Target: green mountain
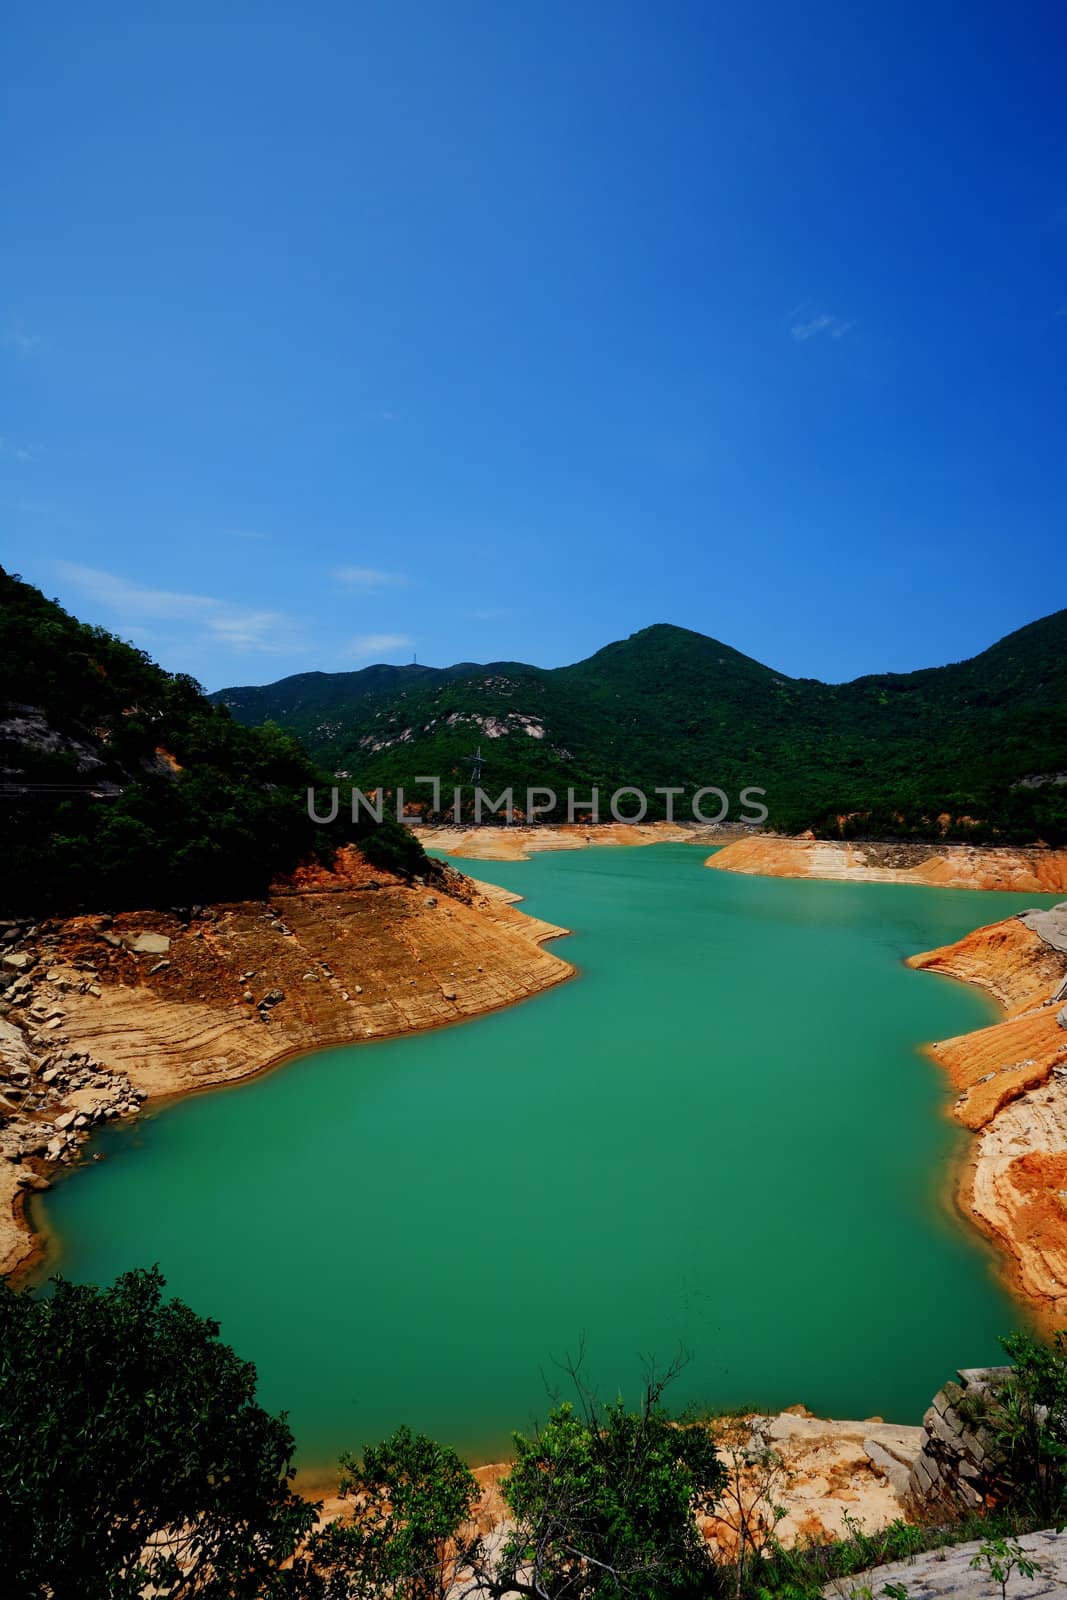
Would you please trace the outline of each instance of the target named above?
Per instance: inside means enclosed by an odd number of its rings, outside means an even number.
[[[117,909],[236,898],[264,893],[272,877],[308,859],[326,859],[354,830],[340,819],[330,830],[316,827],[307,817],[307,788],[329,781],[297,741],[277,728],[250,729],[210,702],[192,678],[163,671],[144,654],[106,632],[76,620],[30,585],[0,569],[0,817],[3,827],[3,866],[0,913]],[[425,861],[412,835],[394,825],[365,832],[360,846],[380,864],[411,868]]]
[[[582,795],[595,785],[605,797],[622,784],[642,787],[653,801],[649,815],[663,814],[654,787],[718,785],[732,797],[735,817],[742,787],[763,788],[772,826],[830,834],[1061,841],[1067,838],[1067,609],[1020,629],[969,661],[905,674],[872,675],[839,686],[788,677],[711,638],[663,623],[643,630],[572,666],[547,670],[515,662],[465,663],[447,668],[373,666],[357,673],[302,673],[267,686],[224,689],[212,697],[249,726],[271,722],[300,738],[325,768],[366,790],[404,785],[410,797],[429,796],[414,784],[417,774],[439,774],[446,788],[466,784],[464,804],[470,809],[470,755],[480,746],[486,763],[482,787],[494,796],[510,784],[520,805],[527,786],[550,786],[558,791],[562,816],[568,786]]]

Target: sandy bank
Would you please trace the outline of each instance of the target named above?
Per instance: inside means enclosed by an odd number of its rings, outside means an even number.
[[[1067,1315],[1067,1032],[1057,1019],[1067,999],[1067,953],[1034,929],[1048,919],[1036,915],[1025,921],[1015,918],[981,928],[955,943],[911,958],[907,964],[984,986],[1006,1009],[1005,1018],[989,1027],[930,1045],[928,1052],[945,1070],[959,1095],[952,1109],[955,1119],[977,1136],[959,1187],[959,1206],[1008,1254],[1010,1281],[1044,1320],[1059,1322]]]
[[[843,1537],[847,1533],[846,1518],[854,1519],[866,1530],[875,1533],[906,1514],[903,1486],[909,1467],[921,1448],[923,1428],[884,1423],[880,1418],[846,1421],[816,1418],[801,1405],[779,1414],[730,1419],[710,1424],[726,1461],[771,1449],[781,1462],[774,1481],[774,1501],[786,1511],[776,1533],[786,1547],[805,1540]],[[483,1494],[475,1517],[479,1531],[492,1538],[510,1526],[508,1509],[499,1486],[512,1464],[503,1462],[472,1469]],[[698,1525],[705,1539],[726,1559],[736,1551],[736,1504],[726,1495],[717,1515],[700,1518]],[[311,1482],[300,1483],[300,1491],[313,1500],[325,1497],[323,1521],[352,1514],[350,1504],[331,1494],[332,1484],[317,1487]],[[750,1520],[759,1520],[758,1471],[743,1466],[736,1481],[742,1504]]]
[[[708,859],[706,865],[716,870],[756,875],[869,882],[912,883],[930,886],[1043,893],[1067,893],[1067,849],[1051,850],[1040,847],[986,847],[944,844],[847,842],[819,840],[811,836],[791,837],[761,834],[737,839]]]
[[[638,846],[679,842],[711,846],[738,837],[737,829],[722,829],[696,824],[679,824],[658,821],[638,824],[557,824],[533,827],[513,826],[486,826],[465,828],[453,826],[421,826],[414,829],[425,849],[435,849],[457,857],[488,860],[526,860],[536,852],[581,849],[593,846]]]
[[[130,913],[111,918],[81,917],[26,930],[11,954],[20,962],[17,989],[4,995],[0,1052],[5,1086],[13,1095],[0,1153],[0,1272],[26,1265],[38,1247],[22,1212],[27,1186],[40,1187],[58,1161],[76,1160],[94,1125],[174,1095],[241,1080],[303,1050],[394,1035],[457,1021],[541,992],[573,974],[574,967],[542,947],[564,930],[515,910],[514,896],[446,870],[441,883],[410,885],[344,851],[335,873],[302,874],[264,900],[217,906],[184,920],[172,913]]]

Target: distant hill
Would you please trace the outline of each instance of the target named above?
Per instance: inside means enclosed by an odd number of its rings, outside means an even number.
[[[0,569],[0,820],[3,860],[0,876],[0,914],[185,904],[262,894],[273,876],[309,859],[326,858],[353,830],[341,817],[332,829],[317,828],[307,817],[306,788],[329,780],[290,733],[244,726],[206,698],[195,680],[163,671],[145,654],[103,630],[77,621],[35,588]],[[404,868],[424,861],[415,839],[394,824],[360,839],[365,852],[383,864]]]
[[[572,666],[548,670],[515,662],[465,663],[444,669],[377,665],[352,673],[306,673],[262,687],[228,688],[211,697],[250,726],[271,721],[302,740],[316,760],[362,787],[413,785],[417,774],[439,774],[446,785],[469,782],[469,756],[480,743],[486,764],[483,786],[493,794],[512,784],[518,803],[528,784],[611,792],[615,787],[718,784],[734,797],[745,784],[765,788],[771,825],[794,832],[810,826],[820,833],[1062,842],[1067,836],[1067,609],[1022,628],[967,662],[902,674],[871,675],[840,686],[788,677],[709,637],[663,623],[645,629]]]

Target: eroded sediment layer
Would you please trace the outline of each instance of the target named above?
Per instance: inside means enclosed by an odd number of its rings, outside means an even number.
[[[736,829],[718,828],[712,825],[656,821],[636,824],[600,823],[550,824],[528,827],[522,825],[465,827],[448,825],[416,827],[415,831],[425,849],[435,849],[457,857],[488,860],[527,860],[534,852],[581,849],[593,846],[637,846],[679,842],[710,845],[736,837]]]
[[[0,1135],[0,1272],[10,1272],[31,1259],[37,1247],[22,1210],[27,1193],[45,1186],[55,1165],[78,1159],[94,1125],[128,1116],[161,1098],[243,1079],[298,1051],[404,1033],[466,1018],[540,992],[572,975],[571,965],[543,948],[543,942],[567,931],[513,909],[514,896],[442,868],[440,882],[408,884],[346,850],[333,872],[302,873],[264,900],[166,913],[147,912],[9,926],[1,962],[6,985],[0,1022],[0,1090],[6,1122]]]
[[[793,837],[759,834],[736,839],[708,859],[706,865],[716,870],[757,875],[869,882],[915,883],[928,886],[1043,893],[1067,893],[1067,849],[1051,850],[1038,846],[1016,847],[987,847],[947,844],[848,842],[820,840],[808,835]]]
[[[982,1030],[929,1045],[929,1053],[946,1071],[959,1094],[952,1115],[976,1136],[970,1161],[960,1183],[960,1207],[1009,1254],[1012,1281],[1046,1321],[1067,1318],[1067,971],[1067,910],[1062,914],[1032,913],[976,930],[956,943],[910,958],[909,965],[982,985],[1007,1008],[1005,1019]]]

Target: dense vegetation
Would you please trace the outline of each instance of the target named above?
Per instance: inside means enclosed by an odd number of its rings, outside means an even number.
[[[161,1595],[184,1593],[217,1596],[281,1594],[280,1565],[310,1530],[314,1513],[290,1488],[292,1437],[283,1420],[271,1417],[255,1401],[256,1372],[218,1339],[218,1325],[198,1317],[179,1301],[164,1302],[159,1272],[125,1274],[107,1291],[60,1281],[49,1299],[0,1287],[0,1568],[5,1596],[79,1596],[81,1600],[139,1596],[150,1581]],[[187,1567],[198,1572],[197,1581],[184,1586],[180,1576]]]
[[[600,1404],[572,1365],[576,1403],[556,1403],[542,1428],[515,1436],[516,1462],[500,1486],[510,1523],[503,1539],[487,1539],[477,1525],[478,1485],[456,1452],[406,1428],[340,1462],[349,1516],[318,1527],[317,1509],[294,1493],[291,1430],[257,1405],[255,1370],[220,1341],[218,1325],[165,1296],[157,1270],[126,1273],[106,1290],[56,1281],[45,1296],[0,1285],[0,1571],[10,1600],[131,1600],[149,1589],[162,1600],[281,1600],[452,1600],[520,1595],[540,1600],[816,1600],[829,1580],[964,1538],[985,1538],[991,1561],[1012,1562],[1011,1536],[1036,1526],[1062,1525],[1067,1511],[1067,1349],[1061,1336],[1049,1347],[1019,1335],[1005,1341],[1016,1365],[982,1419],[1001,1443],[998,1505],[985,1517],[927,1528],[897,1522],[883,1532],[784,1548],[777,1542],[773,1451],[760,1500],[730,1494],[734,1468],[753,1464],[746,1430],[739,1419],[736,1447],[728,1427],[670,1414],[662,1400],[673,1373],[650,1379],[640,1408]],[[709,1511],[747,1537],[734,1564],[714,1560],[693,1519]]]
[[[483,787],[494,797],[511,784],[519,806],[528,785],[556,788],[562,815],[568,785],[581,795],[598,786],[602,808],[615,788],[634,784],[649,793],[650,815],[663,814],[656,786],[719,784],[731,797],[737,819],[740,790],[748,784],[765,789],[771,825],[790,832],[810,827],[822,834],[1062,842],[1067,838],[1067,609],[1023,628],[968,662],[904,674],[877,674],[840,685],[787,677],[708,637],[668,625],[650,627],[573,666],[547,671],[513,662],[445,668],[375,666],[356,673],[298,675],[265,687],[227,689],[214,697],[250,726],[270,720],[301,738],[316,759],[364,789],[404,785],[413,799],[430,798],[416,775],[438,774],[447,788],[466,783],[465,804],[471,801],[469,757],[480,743],[486,764]]]
[[[275,727],[248,728],[208,700],[192,677],[165,672],[146,655],[100,628],[80,623],[28,584],[0,569],[0,794],[4,831],[4,912],[183,904],[261,894],[275,875],[311,858],[328,859],[338,844],[357,833],[342,814],[331,828],[316,827],[307,817],[307,789],[327,780],[292,735]],[[361,845],[378,864],[416,870],[425,861],[414,837],[394,825],[372,830],[363,818]]]

